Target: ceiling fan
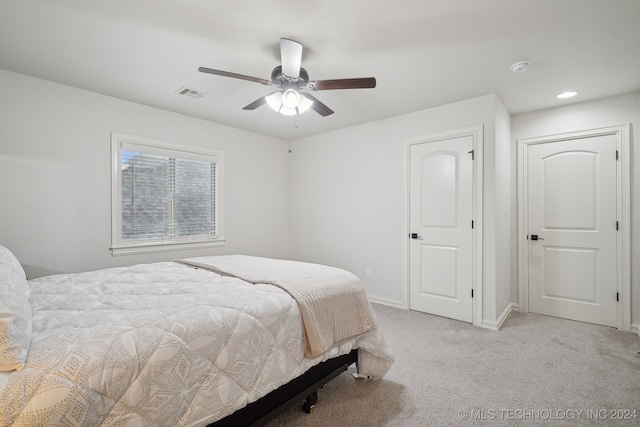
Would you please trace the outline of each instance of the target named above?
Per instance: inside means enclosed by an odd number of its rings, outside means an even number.
[[[201,72],[255,82],[268,86],[274,86],[280,89],[256,100],[242,108],[246,110],[253,110],[266,103],[275,110],[285,115],[296,115],[312,109],[324,117],[335,112],[310,94],[301,90],[308,89],[314,91],[344,89],[375,88],[377,80],[373,77],[310,81],[307,71],[301,67],[301,62],[303,45],[297,41],[280,38],[281,64],[273,69],[270,80],[224,71],[203,67],[197,68]]]

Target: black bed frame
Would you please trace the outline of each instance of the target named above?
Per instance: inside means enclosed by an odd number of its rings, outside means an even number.
[[[304,400],[303,409],[308,413],[313,412],[314,406],[317,401],[317,390],[329,381],[346,371],[349,366],[357,361],[358,350],[354,349],[349,353],[323,362],[311,368],[301,376],[294,379],[256,401],[220,420],[206,427],[221,427],[260,426],[265,424],[286,409]]]

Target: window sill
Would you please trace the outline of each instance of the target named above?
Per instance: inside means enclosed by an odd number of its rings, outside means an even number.
[[[173,243],[169,242],[159,242],[121,246],[114,246],[109,249],[112,251],[112,256],[130,255],[152,253],[193,249],[198,249],[223,246],[227,240],[224,239],[217,239],[217,240],[197,242],[177,242]]]

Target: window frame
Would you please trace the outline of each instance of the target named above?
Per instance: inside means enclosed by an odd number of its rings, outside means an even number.
[[[207,147],[184,144],[147,137],[133,135],[117,132],[111,132],[111,218],[112,228],[110,249],[113,256],[159,252],[222,246],[225,242],[224,233],[224,196],[223,192],[224,166],[224,155],[223,151]],[[124,143],[130,146],[137,146],[149,153],[159,153],[184,159],[206,160],[216,163],[215,172],[215,203],[214,214],[216,235],[212,237],[191,237],[173,238],[161,240],[125,241],[122,237],[122,169],[121,154]]]

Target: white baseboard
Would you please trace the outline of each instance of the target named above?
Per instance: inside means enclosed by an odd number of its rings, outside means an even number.
[[[371,295],[367,295],[370,302],[389,306],[401,309],[405,309],[405,308],[401,301],[399,301],[383,297],[380,297]]]
[[[630,327],[630,331],[633,332],[638,333],[636,334],[640,335],[640,324],[631,324]]]
[[[514,310],[518,310],[519,308],[518,304],[512,302],[507,306],[503,312],[496,321],[494,321],[483,319],[481,326],[484,328],[494,330],[496,331],[500,329],[510,313]]]

